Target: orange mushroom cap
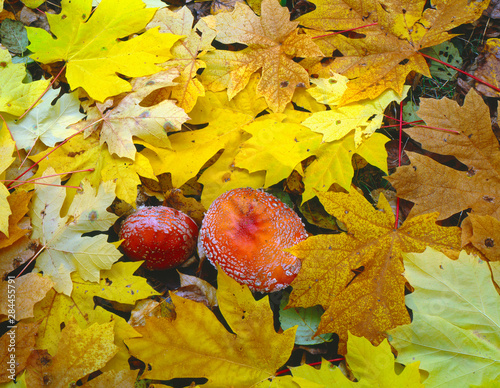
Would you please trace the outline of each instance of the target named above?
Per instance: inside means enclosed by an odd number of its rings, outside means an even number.
[[[299,216],[277,198],[263,191],[246,188],[239,188],[224,193],[213,202],[204,217],[198,240],[198,251],[201,258],[207,257],[213,265],[218,265],[230,276],[242,284],[247,284],[253,291],[271,292],[283,289],[291,283],[299,271],[301,264],[299,259],[283,250],[292,246],[307,238],[307,233]]]
[[[198,226],[189,216],[175,209],[163,206],[142,207],[128,217],[122,225],[119,234],[119,238],[124,240],[121,247],[127,257],[135,261],[144,260],[146,267],[150,270],[162,270],[176,267],[191,257],[195,250],[198,231]]]

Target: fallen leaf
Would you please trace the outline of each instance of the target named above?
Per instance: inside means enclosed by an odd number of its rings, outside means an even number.
[[[94,324],[87,328],[82,330],[74,318],[66,324],[61,333],[61,339],[58,345],[57,352],[53,357],[49,367],[45,370],[44,378],[49,380],[53,386],[67,386],[74,383],[80,379],[101,368],[117,353],[118,348],[113,342],[114,335],[113,326],[113,322],[102,324]],[[43,380],[38,383],[43,386]]]
[[[15,289],[15,318],[18,322],[23,319],[29,318],[34,316],[34,305],[45,297],[47,293],[53,286],[53,282],[48,278],[35,273],[29,273],[25,275],[15,278],[14,282],[10,280],[3,280],[0,284],[0,289],[3,295],[8,295],[8,290]],[[7,303],[3,303],[0,307],[0,317],[3,315],[8,317],[8,307]]]
[[[15,370],[17,375],[16,380],[19,380],[19,373],[25,369],[31,352],[35,349],[35,345],[36,335],[39,325],[38,323],[29,323],[19,322],[14,329],[10,329],[0,337],[0,361],[4,366],[0,372],[0,383],[12,382],[12,378],[10,378],[12,372],[8,370],[11,365],[6,363],[11,360],[11,355],[15,355],[14,362],[15,360]],[[13,347],[11,339],[14,342]]]
[[[28,150],[35,146],[35,143],[39,140],[44,144],[50,147],[72,135],[77,131],[68,127],[82,119],[85,115],[79,112],[80,102],[74,93],[63,94],[53,106],[52,103],[59,95],[59,90],[53,89],[49,89],[38,105],[19,121],[14,116],[8,115],[4,116],[7,124],[16,142],[17,147]]]
[[[82,233],[107,230],[118,217],[106,211],[114,198],[114,184],[108,181],[102,183],[97,193],[86,180],[82,184],[83,188],[81,193],[76,195],[65,217],[60,218],[60,210],[65,197],[65,188],[60,186],[60,179],[57,175],[38,181],[56,186],[45,186],[37,188],[29,214],[32,220],[33,228],[32,239],[39,239],[44,248],[41,254],[37,257],[35,269],[54,281],[54,288],[59,292],[70,295],[73,288],[70,273],[78,271],[83,280],[98,282],[100,269],[110,269],[113,263],[120,258],[121,254],[114,245],[107,242],[107,235],[101,234],[91,237],[83,237]],[[52,175],[56,172],[49,167],[44,175]]]
[[[11,245],[30,232],[29,221],[24,223],[24,217],[29,210],[28,206],[33,193],[23,191],[15,191],[6,198],[9,206],[8,212],[12,211],[12,214],[8,215],[8,234],[4,234],[0,232],[0,249]]]
[[[425,381],[425,387],[447,386],[460,387],[468,387],[473,384],[481,385],[483,381],[497,380],[500,376],[500,297],[494,287],[487,263],[462,251],[458,260],[452,260],[431,248],[427,248],[425,252],[404,254],[405,275],[414,289],[413,293],[406,296],[406,304],[413,312],[412,324],[397,327],[389,331],[391,345],[395,347],[398,353],[397,361],[406,364],[416,359],[421,362],[420,368],[429,372],[429,376]]]
[[[170,48],[181,37],[171,34],[160,34],[157,29],[147,31],[143,34],[126,41],[120,39],[141,31],[154,15],[155,9],[145,9],[144,3],[139,0],[103,0],[92,13],[92,0],[62,0],[61,5],[62,11],[58,14],[46,14],[51,30],[52,35],[43,29],[34,27],[26,27],[30,44],[27,48],[32,51],[31,58],[38,62],[48,64],[60,61],[66,61],[66,77],[72,89],[81,87],[93,98],[102,102],[108,97],[131,90],[130,83],[119,77],[117,73],[132,77],[140,77],[158,72],[163,69],[156,65],[171,58]]]
[[[500,65],[499,63],[500,51],[500,39],[496,38],[492,38],[487,40],[482,52],[477,59],[478,67],[474,74],[478,78],[496,87],[500,87],[500,73],[499,69]],[[496,91],[490,87],[482,83],[476,82],[475,88],[478,92],[489,97],[500,98],[500,92]]]
[[[396,0],[387,0],[376,3],[370,0],[359,1],[354,4],[350,1],[340,0],[332,1],[316,0],[316,10],[299,18],[301,25],[321,31],[309,31],[312,37],[325,36],[314,40],[322,49],[326,56],[330,56],[336,48],[343,55],[336,58],[328,68],[349,78],[348,88],[342,98],[341,105],[365,99],[373,99],[388,89],[392,89],[401,96],[408,73],[414,71],[430,77],[428,65],[419,50],[436,45],[448,40],[455,35],[446,32],[464,23],[470,23],[479,18],[488,4],[484,2],[470,2],[466,0],[443,0],[433,3],[433,7],[426,7],[426,2],[421,0],[407,3]],[[341,34],[329,34],[329,30],[343,30],[366,26],[356,31],[360,35],[352,37]]]
[[[25,65],[12,63],[12,58],[7,49],[0,48],[0,112],[5,112],[17,116],[22,115],[43,93],[48,86],[50,81],[46,80],[42,80],[26,83],[22,82],[26,75]]]
[[[206,54],[204,58],[207,67],[201,77],[204,84],[209,84],[218,79],[219,88],[212,88],[213,91],[220,91],[220,86],[229,88],[227,92],[230,99],[243,89],[248,82],[251,75],[262,68],[262,77],[257,87],[257,92],[265,98],[268,105],[274,112],[282,112],[291,100],[294,91],[298,86],[309,87],[309,77],[306,70],[292,59],[296,57],[321,57],[322,53],[315,43],[304,34],[298,34],[298,22],[290,20],[290,13],[286,7],[281,7],[279,3],[273,0],[263,0],[261,4],[261,14],[260,18],[254,13],[250,7],[241,3],[237,3],[233,12],[221,13],[204,18],[208,25],[217,31],[216,39],[224,44],[241,43],[248,46],[241,51],[235,52],[219,50]],[[238,28],[233,27],[238,24]]]
[[[463,106],[459,106],[456,102],[446,98],[440,100],[430,99],[422,99],[418,113],[428,126],[439,129],[417,127],[404,129],[412,138],[421,143],[423,148],[432,152],[447,155],[452,155],[468,167],[468,171],[460,171],[450,168],[422,155],[408,152],[412,165],[399,167],[396,172],[387,178],[396,189],[399,197],[415,203],[410,215],[416,215],[437,211],[441,220],[461,211],[471,208],[476,215],[490,215],[500,220],[500,207],[496,198],[500,198],[500,152],[497,139],[491,129],[489,109],[476,92],[472,89],[466,96]]]
[[[275,371],[287,361],[293,347],[294,328],[279,334],[274,331],[273,316],[266,298],[255,301],[248,287],[240,285],[219,270],[217,296],[220,310],[233,333],[229,333],[205,305],[181,298],[172,293],[171,297],[175,306],[176,320],[164,318],[146,318],[146,326],[137,328],[143,337],[125,341],[132,355],[142,360],[149,366],[142,377],[146,378],[166,380],[181,377],[204,377],[208,379],[208,386],[218,387],[237,386],[250,386],[274,375]]]
[[[471,222],[472,235],[466,240],[462,242],[463,245],[469,241],[491,261],[500,261],[500,222],[499,220],[488,215],[484,216],[480,216],[475,214],[469,214],[467,219]]]
[[[318,193],[318,197],[328,212],[346,225],[348,233],[312,236],[303,242],[287,250],[302,260],[302,268],[292,284],[293,289],[288,307],[306,307],[321,305],[326,309],[316,334],[327,333],[336,333],[340,336],[339,352],[345,355],[348,330],[355,335],[364,336],[377,346],[385,337],[385,331],[399,325],[409,323],[410,319],[404,303],[405,280],[401,254],[405,252],[421,252],[429,245],[450,254],[456,253],[460,247],[460,229],[455,227],[446,228],[435,225],[437,214],[428,214],[406,220],[400,228],[394,229],[395,217],[389,204],[383,195],[379,196],[378,211],[360,194],[353,188],[349,194],[341,193]]]

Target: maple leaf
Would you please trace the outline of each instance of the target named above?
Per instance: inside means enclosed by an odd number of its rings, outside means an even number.
[[[8,49],[0,48],[0,112],[4,112],[18,116],[22,115],[31,105],[35,103],[39,96],[43,94],[44,90],[48,87],[50,81],[46,80],[42,80],[26,83],[22,82],[26,75],[26,70],[24,64],[13,64],[11,56]]]
[[[406,296],[406,303],[413,312],[413,322],[409,325],[401,326],[389,331],[390,342],[398,351],[397,361],[404,364],[416,359],[420,360],[422,369],[429,372],[429,377],[424,381],[427,387],[443,386],[468,387],[474,384],[480,385],[489,380],[498,382],[500,375],[500,297],[493,284],[487,263],[462,251],[458,260],[451,260],[440,252],[429,248],[423,253],[404,254],[405,275],[416,291]]]
[[[130,306],[131,310],[136,301],[159,294],[148,285],[146,279],[133,275],[142,262],[116,262],[111,269],[102,271],[99,283],[85,281],[75,272],[70,275],[74,285],[71,296],[58,293],[53,289],[49,291],[44,299],[35,305],[34,318],[27,321],[41,322],[41,327],[37,336],[37,349],[48,349],[49,353],[55,354],[61,337],[60,327],[65,325],[74,317],[81,327],[87,327],[94,323],[104,323],[113,321],[115,330],[115,344],[119,347],[119,351],[107,365],[105,369],[119,370],[128,367],[129,352],[123,344],[123,339],[135,337],[139,334],[129,326],[124,319],[95,305],[94,298],[96,297]]]
[[[323,31],[348,29],[363,26],[371,25],[358,31],[364,36],[352,38],[337,34],[315,40],[327,56],[337,48],[343,55],[335,59],[329,67],[332,71],[345,75],[350,79],[348,88],[342,99],[342,104],[378,97],[384,90],[391,88],[401,95],[407,74],[414,71],[430,77],[429,69],[423,56],[419,55],[419,50],[441,43],[455,36],[446,32],[462,24],[471,22],[480,17],[489,2],[461,0],[437,0],[432,2],[432,7],[425,8],[426,1],[404,2],[397,0],[387,0],[376,2],[369,0],[358,2],[343,0],[327,1],[317,1],[315,11],[298,19],[302,25],[322,31],[310,32],[311,36],[326,35]]]
[[[47,293],[52,287],[53,283],[49,278],[33,273],[29,273],[15,279],[16,299],[16,308],[15,312],[16,320],[20,321],[23,319],[33,317],[34,315],[33,309],[35,304],[44,298]],[[5,295],[8,295],[8,291],[12,286],[12,282],[5,280],[0,283],[0,288]],[[8,316],[8,306],[6,302],[0,308],[0,316]],[[10,283],[11,287],[7,287]]]
[[[88,120],[77,124],[76,128],[87,128],[85,132],[87,137],[92,132],[100,130],[100,142],[108,144],[109,152],[134,160],[136,155],[136,151],[133,141],[133,136],[138,137],[145,141],[160,147],[169,147],[170,143],[167,132],[179,131],[183,123],[189,119],[186,113],[171,100],[165,100],[146,106],[140,105],[148,95],[164,87],[173,85],[172,80],[178,76],[178,72],[175,68],[146,77],[137,78],[132,81],[132,92],[127,94],[115,105],[111,98],[102,103],[97,103],[87,110]]]
[[[22,371],[26,366],[31,353],[35,347],[35,343],[36,335],[39,325],[38,323],[32,323],[18,322],[15,329],[10,329],[15,332],[15,368],[16,372]],[[4,334],[0,339],[0,362],[9,366],[0,371],[0,383],[8,382],[12,383],[12,374],[9,370],[10,365],[6,363],[11,360],[12,351],[8,351],[11,349],[11,336]],[[17,375],[15,380],[19,382],[19,375]],[[10,386],[2,384],[3,387]],[[27,387],[25,384],[23,388]]]
[[[211,45],[215,32],[205,27],[204,22],[200,22],[193,28],[194,17],[188,8],[184,6],[180,10],[173,12],[166,8],[157,11],[152,21],[148,24],[147,28],[160,27],[160,33],[168,32],[173,34],[186,36],[174,44],[171,51],[174,58],[162,65],[167,68],[177,67],[180,71],[180,75],[175,80],[177,85],[170,88],[172,92],[171,98],[176,99],[179,107],[183,108],[185,112],[189,112],[193,109],[198,97],[205,95],[205,88],[198,79],[197,72],[206,67],[205,63],[200,59],[206,52],[215,50]],[[196,32],[201,30],[202,37]]]
[[[61,4],[62,10],[60,14],[46,14],[53,36],[42,28],[26,27],[31,44],[27,48],[34,53],[30,56],[36,61],[47,64],[59,61],[66,61],[66,79],[73,90],[80,86],[94,99],[103,102],[107,97],[131,90],[130,84],[118,76],[117,72],[130,77],[139,77],[152,74],[163,69],[155,64],[171,59],[170,47],[181,37],[171,34],[160,34],[157,29],[147,31],[143,34],[126,41],[120,39],[141,31],[154,15],[156,9],[146,8],[141,0],[103,0],[92,13],[92,0],[63,0]]]
[[[75,133],[76,131],[67,127],[81,120],[85,116],[79,112],[80,102],[74,93],[63,94],[53,106],[52,103],[59,95],[59,91],[54,89],[50,89],[43,97],[40,103],[35,107],[25,116],[20,121],[16,120],[14,116],[6,115],[4,117],[14,139],[15,139],[17,147],[26,149],[27,150],[32,148],[38,140],[51,147]]]
[[[265,98],[268,105],[274,112],[282,112],[290,101],[297,86],[309,86],[309,77],[307,72],[300,64],[293,61],[293,57],[321,57],[322,53],[315,43],[305,35],[299,35],[297,30],[298,22],[289,20],[290,16],[288,9],[280,6],[278,2],[273,0],[263,0],[261,4],[261,14],[260,19],[248,6],[241,3],[237,3],[233,12],[221,13],[204,18],[207,24],[217,31],[217,40],[225,44],[242,43],[248,46],[241,51],[235,52],[219,50],[206,54],[204,58],[207,67],[202,75],[203,82],[206,86],[216,82],[217,87],[210,90],[218,91],[227,86],[229,100],[245,87],[253,73],[262,68],[262,77],[257,87],[257,92]]]
[[[466,219],[468,222],[463,226],[462,235],[462,246],[466,245],[470,241],[488,260],[495,261],[500,261],[500,245],[496,242],[500,241],[500,220],[488,215],[482,217],[471,212]]]
[[[74,318],[69,320],[64,328],[61,332],[61,339],[58,345],[56,354],[52,358],[49,366],[45,368],[43,378],[39,381],[31,381],[36,384],[28,386],[40,386],[44,385],[44,381],[49,381],[55,386],[67,386],[103,367],[117,352],[118,348],[113,342],[114,337],[113,322],[101,324],[96,323],[82,330]]]
[[[288,177],[300,162],[315,154],[316,149],[319,147],[321,140],[320,136],[312,132],[306,127],[295,123],[283,122],[264,116],[263,120],[257,120],[241,128],[246,132],[253,136],[241,144],[240,149],[235,158],[235,163],[237,167],[244,168],[251,173],[265,170],[266,172],[264,187],[269,187]]]
[[[318,197],[327,211],[346,225],[348,232],[337,235],[322,235],[310,237],[305,241],[287,250],[302,260],[302,267],[297,277],[292,284],[293,288],[289,303],[290,307],[308,307],[320,304],[326,309],[316,334],[327,333],[336,333],[340,336],[339,352],[344,353],[348,330],[356,335],[365,337],[376,345],[384,339],[384,331],[401,324],[409,323],[409,316],[404,303],[405,279],[403,275],[404,269],[401,256],[401,252],[422,252],[428,245],[452,254],[460,248],[460,228],[445,228],[435,225],[437,214],[427,214],[406,220],[400,228],[394,230],[395,218],[389,204],[383,195],[380,195],[377,211],[357,190],[352,189],[349,194],[341,193],[318,193]],[[353,271],[361,267],[365,268],[356,275]]]
[[[5,178],[5,172],[15,159],[12,155],[16,147],[15,143],[11,138],[9,132],[5,123],[4,123],[0,130],[0,155],[3,155],[0,159],[0,178]],[[9,232],[10,226],[9,218],[12,213],[8,199],[10,193],[6,186],[2,182],[0,185],[0,231],[5,237],[9,237]]]
[[[346,377],[342,373],[340,368],[333,367],[323,358],[320,370],[306,364],[299,367],[292,367],[291,371],[294,377],[300,377],[318,383],[322,383],[325,388],[333,385],[336,387],[350,387],[354,388],[358,387],[411,387],[422,388],[425,386],[420,383],[419,362],[414,362],[406,367],[401,373],[395,374],[395,361],[389,344],[386,339],[379,346],[373,346],[366,338],[354,336],[350,332],[347,344],[346,362],[357,382],[351,381]]]
[[[248,287],[239,284],[219,270],[217,297],[221,313],[234,334],[229,333],[205,305],[171,294],[176,314],[176,319],[146,317],[146,326],[135,328],[142,334],[142,338],[132,339],[125,341],[131,353],[150,366],[142,377],[165,380],[178,377],[204,377],[208,379],[207,386],[216,387],[239,386],[249,386],[273,376],[276,370],[286,362],[293,348],[294,328],[279,334],[274,331],[273,316],[267,297],[255,301]]]
[[[0,234],[0,249],[9,246],[30,232],[29,227],[29,222],[23,222],[24,217],[28,211],[28,207],[32,194],[24,191],[16,191],[7,197],[8,206],[9,206],[8,210],[13,212],[9,215],[7,212],[8,222],[8,233],[4,234]]]
[[[137,186],[141,183],[139,175],[150,179],[157,180],[149,161],[137,152],[134,162],[127,158],[118,158],[111,155],[105,145],[100,145],[99,135],[96,133],[84,140],[82,134],[76,136],[55,150],[50,149],[29,158],[38,161],[50,152],[50,157],[42,160],[39,164],[39,169],[35,177],[41,176],[44,171],[49,168],[54,168],[58,173],[62,174],[72,171],[91,169],[93,171],[73,173],[66,184],[70,186],[78,186],[84,178],[88,180],[94,188],[98,188],[101,181],[112,180],[116,182],[115,195],[128,203],[134,204],[137,196]],[[65,203],[69,203],[76,192],[70,191],[67,196]]]
[[[65,217],[60,217],[60,210],[65,198],[65,188],[59,186],[61,179],[57,176],[42,178],[40,182],[56,186],[45,186],[37,189],[33,197],[33,203],[29,213],[33,226],[32,239],[39,239],[43,247],[43,251],[38,257],[36,263],[36,270],[42,272],[54,281],[54,288],[58,291],[70,296],[73,286],[70,275],[71,272],[78,271],[84,280],[99,281],[99,270],[111,268],[112,263],[120,258],[121,254],[114,245],[107,242],[107,236],[102,234],[91,237],[82,237],[83,233],[95,231],[106,231],[118,217],[106,210],[114,199],[114,184],[110,182],[102,183],[97,194],[86,180],[82,183],[83,191],[75,197]],[[53,175],[55,171],[49,167],[44,175]]]
[[[489,109],[476,92],[472,88],[461,107],[454,101],[444,98],[440,100],[422,99],[418,115],[431,127],[458,132],[452,133],[437,129],[416,127],[404,129],[411,137],[421,143],[424,149],[441,154],[454,156],[468,167],[468,171],[458,171],[440,164],[427,157],[413,153],[408,153],[411,162],[410,166],[399,167],[396,172],[387,178],[396,189],[399,197],[406,199],[415,203],[411,214],[420,214],[432,211],[439,212],[439,219],[445,219],[458,212],[470,208],[478,215],[491,215],[500,221],[500,207],[496,198],[500,198],[500,153],[498,141],[491,129]]]
[[[384,145],[389,139],[384,135],[375,133],[367,139],[358,147],[355,146],[354,137],[354,131],[352,131],[341,139],[321,144],[317,149],[315,153],[316,158],[306,169],[303,181],[305,186],[302,196],[302,203],[316,196],[316,192],[326,192],[335,182],[345,189],[349,190],[354,174],[354,169],[351,162],[355,153],[361,156],[372,165],[377,167],[387,173],[387,155]]]

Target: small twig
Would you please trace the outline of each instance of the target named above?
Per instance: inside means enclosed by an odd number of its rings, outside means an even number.
[[[376,25],[379,23],[375,22],[370,24],[357,27],[350,29],[334,32],[328,34],[312,37],[312,39],[316,39],[323,38],[331,36],[338,34],[352,31],[363,28]]]

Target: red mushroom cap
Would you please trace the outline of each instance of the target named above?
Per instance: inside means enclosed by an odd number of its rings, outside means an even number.
[[[214,265],[218,265],[231,277],[255,291],[270,292],[282,289],[289,285],[296,276],[301,266],[300,260],[291,254],[283,251],[307,238],[307,233],[299,216],[277,198],[263,191],[246,188],[239,188],[224,193],[213,202],[204,217],[198,240],[198,250],[200,258],[207,257]]]
[[[121,246],[126,256],[135,261],[144,260],[147,268],[151,270],[160,270],[172,268],[179,265],[192,256],[195,248],[198,231],[196,223],[187,215],[175,209],[163,206],[155,207],[142,207],[128,217],[122,225],[119,234],[119,238],[124,240]]]

